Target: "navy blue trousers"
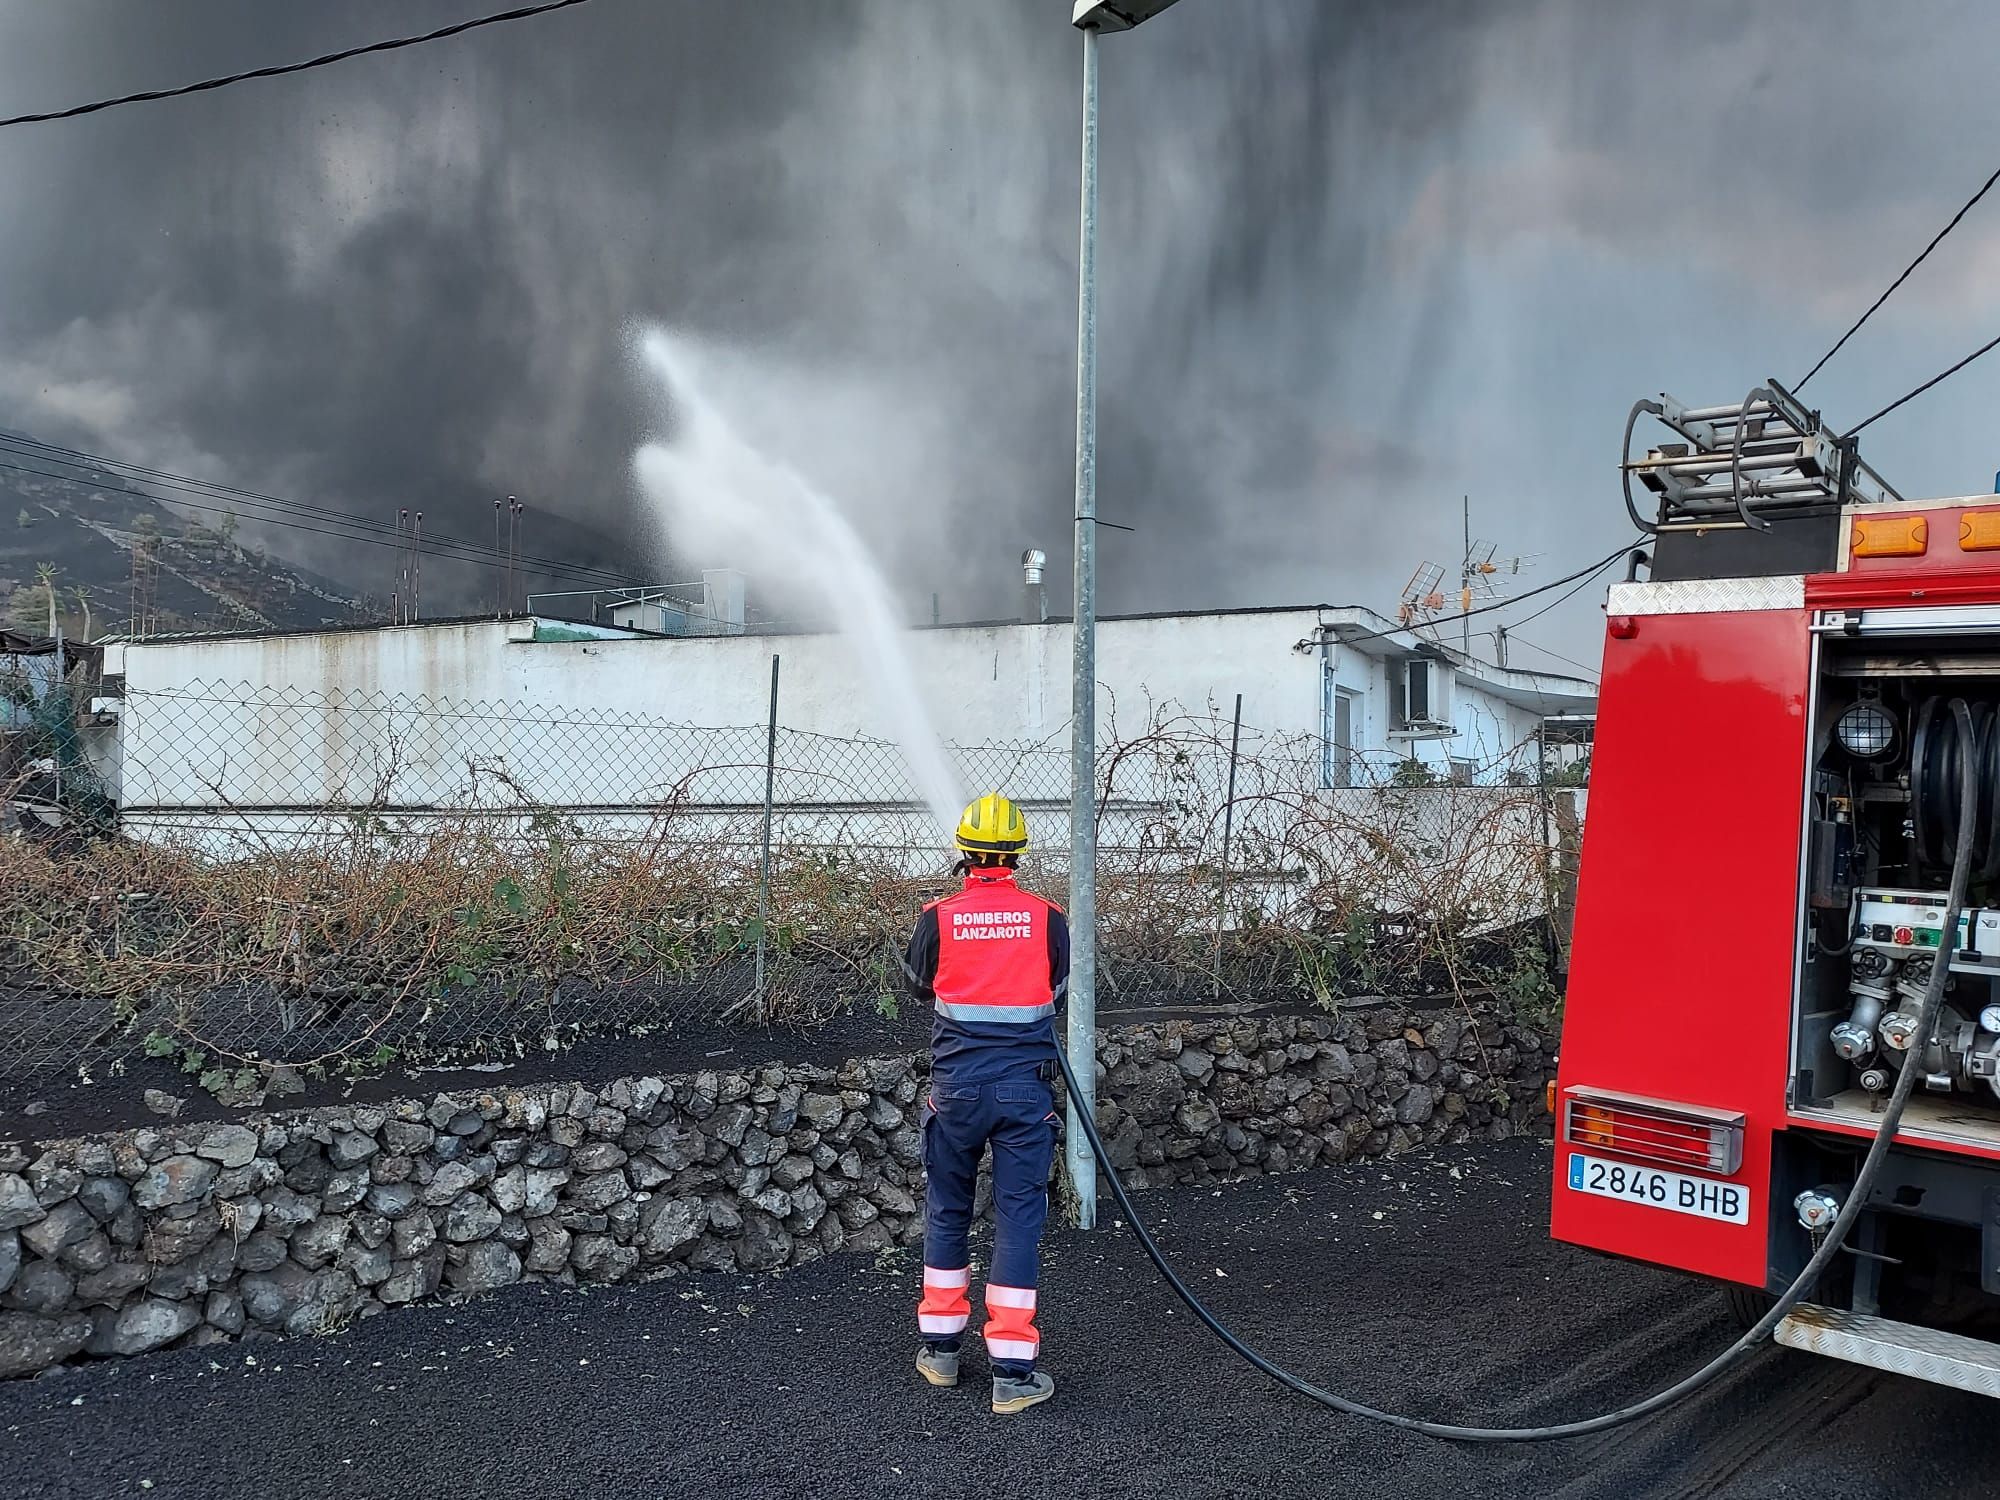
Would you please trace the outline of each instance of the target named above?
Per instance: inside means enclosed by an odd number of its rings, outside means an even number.
[[[1047,1189],[1056,1138],[1056,1120],[1050,1087],[1032,1074],[981,1084],[954,1085],[947,1080],[933,1082],[924,1112],[923,1153],[927,1177],[924,1260],[928,1272],[954,1273],[967,1267],[977,1171],[986,1146],[992,1147],[995,1227],[992,1259],[987,1281],[986,1342],[996,1368],[1017,1372],[1032,1368],[1039,1336],[1034,1327],[1034,1292],[1038,1280],[1040,1240],[1047,1218]]]

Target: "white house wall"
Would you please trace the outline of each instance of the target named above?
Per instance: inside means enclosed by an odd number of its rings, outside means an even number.
[[[781,636],[529,642],[530,621],[488,621],[407,628],[131,643],[122,648],[124,699],[118,731],[125,828],[136,836],[187,840],[224,855],[340,832],[344,809],[368,809],[373,827],[417,832],[474,815],[501,838],[537,839],[538,809],[564,809],[602,842],[677,840],[754,856],[761,820],[770,656],[782,658],[776,796],[778,845],[869,851],[911,873],[935,872],[944,833],[919,809],[873,688],[877,671],[838,636]],[[1531,790],[1322,793],[1318,783],[1325,677],[1354,694],[1358,767],[1375,778],[1412,755],[1446,778],[1454,755],[1487,768],[1533,736],[1537,718],[1438,664],[1458,737],[1411,741],[1392,733],[1391,662],[1347,646],[1318,648],[1316,610],[1103,621],[1099,639],[1101,745],[1128,743],[1164,711],[1211,718],[1189,757],[1163,749],[1118,760],[1101,829],[1104,869],[1158,880],[1177,891],[1218,860],[1229,713],[1242,693],[1245,758],[1233,817],[1234,916],[1252,905],[1273,916],[1304,895],[1338,886],[1342,902],[1414,909],[1426,904],[1486,917],[1538,909],[1543,809]],[[933,628],[903,637],[920,693],[958,754],[967,790],[993,784],[1028,803],[1046,849],[1059,857],[1069,789],[1069,627],[1049,625]]]
[[[1393,676],[1402,670],[1402,658],[1374,657],[1349,646],[1336,646],[1330,654],[1330,669],[1336,689],[1353,695],[1355,711],[1353,734],[1358,774],[1377,780],[1388,775],[1398,760],[1416,759],[1440,779],[1449,779],[1454,759],[1472,761],[1481,783],[1505,779],[1506,771],[1532,763],[1523,751],[1534,741],[1541,718],[1536,712],[1499,699],[1445,661],[1435,662],[1432,669],[1449,702],[1452,735],[1416,738],[1396,733],[1391,718]]]
[[[396,806],[462,806],[480,764],[532,780],[517,790],[541,804],[641,808],[675,795],[697,803],[739,805],[759,799],[771,655],[780,655],[781,801],[855,804],[906,799],[908,780],[895,754],[810,744],[811,736],[886,741],[896,737],[874,690],[879,670],[842,637],[819,635],[527,642],[528,622],[484,621],[401,628],[130,643],[122,649],[126,704],[121,731],[125,802],[136,807],[258,806],[272,808],[371,802],[391,778]],[[1534,735],[1536,715],[1495,698],[1439,664],[1458,735],[1446,741],[1396,738],[1389,720],[1391,664],[1350,647],[1296,649],[1316,635],[1317,611],[1294,610],[1102,621],[1099,634],[1100,744],[1133,737],[1169,705],[1226,723],[1240,691],[1248,752],[1272,737],[1298,742],[1322,734],[1323,670],[1356,695],[1355,747],[1376,773],[1408,754],[1446,775],[1454,755],[1489,766]],[[1071,629],[1054,623],[922,629],[902,638],[919,688],[943,740],[964,747],[1043,745],[1039,753],[965,755],[967,783],[1002,780],[1028,801],[1066,801]]]
[[[254,757],[295,758],[301,746],[259,744],[259,715],[247,705],[237,712],[225,701],[245,687],[352,700],[378,695],[443,704],[523,705],[552,712],[612,710],[670,723],[761,727],[766,717],[771,655],[781,656],[780,722],[792,730],[842,737],[895,738],[873,688],[878,672],[841,637],[798,635],[552,642],[510,641],[507,621],[397,629],[134,643],[124,650],[126,693],[132,697],[206,690],[217,732]],[[1104,622],[1099,640],[1101,734],[1137,732],[1152,709],[1170,701],[1202,713],[1213,703],[1225,718],[1240,690],[1246,726],[1268,732],[1315,735],[1319,730],[1319,661],[1292,649],[1314,626],[1311,611],[1268,614]],[[919,690],[943,739],[968,746],[1066,738],[1070,701],[1071,630],[1064,624],[919,630],[904,638]],[[347,761],[337,745],[328,751],[329,767]],[[479,732],[483,743],[505,739],[497,729]],[[148,725],[128,723],[128,734],[145,735]]]

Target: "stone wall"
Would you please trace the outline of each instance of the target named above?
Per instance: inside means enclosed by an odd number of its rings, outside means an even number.
[[[414,1300],[481,1293],[525,1278],[597,1283],[700,1270],[770,1271],[843,1250],[875,1251],[921,1239],[920,1105],[924,1057],[857,1058],[836,1069],[793,1064],[619,1080],[602,1087],[547,1085],[376,1106],[337,1107],[22,1146],[0,1143],[0,1375],[22,1375],[77,1356],[117,1356],[258,1334],[323,1332]],[[1114,1166],[1131,1185],[1218,1179],[1547,1128],[1542,1093],[1551,1063],[1540,1037],[1496,1018],[1380,1009],[1341,1015],[1177,1023],[1107,1032],[1100,1047],[1100,1118]]]

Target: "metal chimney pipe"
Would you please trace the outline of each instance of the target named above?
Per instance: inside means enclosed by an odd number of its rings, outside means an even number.
[[[1025,624],[1043,624],[1047,619],[1044,573],[1047,562],[1046,553],[1040,549],[1030,548],[1023,552],[1021,562],[1023,570],[1024,584],[1020,619]]]

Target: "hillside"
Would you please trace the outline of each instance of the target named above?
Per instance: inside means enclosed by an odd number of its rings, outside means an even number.
[[[313,554],[336,559],[341,577],[329,577],[239,538],[232,514],[194,509],[192,516],[150,496],[148,483],[74,459],[41,458],[0,426],[0,618],[29,629],[46,629],[46,595],[37,578],[43,567],[53,568],[66,630],[81,631],[85,624],[78,588],[87,593],[92,635],[129,629],[135,602],[145,617],[142,630],[316,628],[385,618],[395,585],[396,549],[357,537]],[[513,608],[521,608],[529,595],[645,583],[629,540],[534,505],[524,515],[513,579]],[[425,551],[422,594],[426,617],[496,608],[503,590],[501,560],[483,541],[492,511],[472,494],[431,498],[439,531],[482,541]],[[586,596],[551,599],[548,607],[590,609]],[[258,505],[246,504],[245,523],[271,522]],[[135,585],[134,547],[152,564]],[[284,547],[292,532],[266,529],[274,545]],[[225,503],[204,493],[201,506]]]
[[[201,628],[304,627],[364,619],[362,601],[342,585],[235,541],[227,517],[209,517],[216,525],[205,525],[140,494],[128,479],[83,464],[66,464],[67,477],[52,477],[58,466],[0,450],[0,616],[36,630],[46,626],[45,593],[37,578],[43,568],[52,569],[67,630],[83,630],[86,600],[91,635],[130,628],[135,597],[145,606],[145,628],[154,631]],[[154,567],[135,570],[134,549]],[[148,575],[135,584],[136,570]]]

